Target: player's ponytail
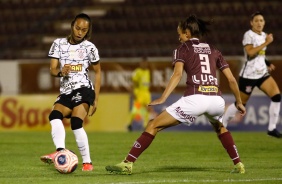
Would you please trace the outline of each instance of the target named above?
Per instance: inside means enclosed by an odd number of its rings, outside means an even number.
[[[189,29],[192,37],[197,37],[197,38],[201,37],[205,35],[209,32],[209,29],[206,27],[211,24],[209,23],[211,22],[205,21],[196,17],[196,15],[191,15],[184,21],[180,22],[178,26],[183,30]]]

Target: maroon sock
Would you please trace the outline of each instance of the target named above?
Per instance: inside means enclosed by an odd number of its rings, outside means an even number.
[[[241,161],[235,144],[234,143],[232,136],[230,132],[226,132],[224,133],[219,135],[218,137],[220,140],[223,146],[226,150],[232,160],[234,164],[236,164]]]
[[[141,154],[152,142],[155,136],[152,135],[146,132],[143,132],[139,138],[134,142],[134,144],[126,158],[126,160],[131,162],[135,162],[136,160]]]

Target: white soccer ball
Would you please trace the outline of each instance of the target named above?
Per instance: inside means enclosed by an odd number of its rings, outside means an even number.
[[[78,159],[77,155],[73,152],[67,149],[64,149],[60,151],[55,155],[54,161],[54,165],[57,171],[63,174],[66,174],[74,172],[76,170],[78,163]]]

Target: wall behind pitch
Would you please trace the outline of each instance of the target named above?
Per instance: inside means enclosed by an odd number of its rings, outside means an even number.
[[[19,91],[19,85],[20,81],[19,77],[20,75],[17,61],[12,60],[10,61],[1,61],[0,64],[0,81],[1,89],[2,89],[1,93],[6,94],[17,94]]]
[[[3,131],[51,131],[50,126],[48,118],[50,112],[57,95],[26,95],[0,96],[0,132]],[[126,94],[109,94],[101,94],[99,98],[98,107],[96,113],[91,117],[87,117],[84,121],[84,126],[87,131],[125,131],[129,116],[129,96]],[[69,119],[64,119],[64,124],[67,130],[71,130],[70,125]]]

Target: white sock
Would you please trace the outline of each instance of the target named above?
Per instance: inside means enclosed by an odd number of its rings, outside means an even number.
[[[61,120],[59,119],[53,119],[55,120],[51,120],[50,123],[52,128],[51,129],[51,133],[54,144],[56,146],[56,150],[58,148],[65,148],[65,135],[66,135],[64,126]]]
[[[271,101],[269,109],[269,123],[268,130],[271,131],[275,129],[279,119],[280,106],[280,102],[275,102]]]
[[[83,163],[89,163],[91,162],[90,155],[88,140],[87,134],[86,133],[84,129],[85,128],[81,128],[79,129],[73,130],[77,144],[79,150],[82,157]]]
[[[237,109],[234,103],[233,103],[229,105],[225,112],[223,116],[222,122],[225,127],[227,127],[228,123],[234,118],[238,110]]]

